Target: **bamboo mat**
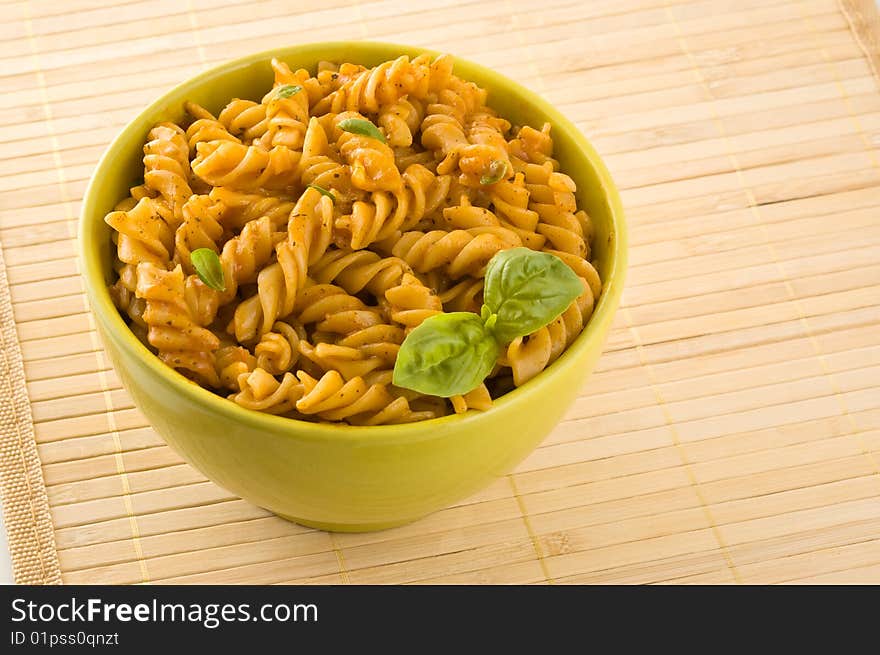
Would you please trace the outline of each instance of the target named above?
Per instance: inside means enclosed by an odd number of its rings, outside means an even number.
[[[6,1],[0,23],[0,243],[7,281],[0,275],[0,318],[13,308],[15,325],[3,321],[2,461],[5,514],[19,582],[112,583],[880,583],[880,107],[880,89],[871,69],[870,2],[761,0],[479,1],[286,2],[282,0]],[[212,485],[169,450],[133,406],[100,348],[77,275],[74,232],[84,186],[101,152],[122,125],[162,91],[211,64],[276,45],[341,38],[389,40],[440,49],[488,65],[543,94],[574,120],[602,154],[621,189],[631,233],[631,268],[623,305],[599,367],[564,421],[516,471],[473,498],[407,527],[374,534],[331,535],[284,522]]]

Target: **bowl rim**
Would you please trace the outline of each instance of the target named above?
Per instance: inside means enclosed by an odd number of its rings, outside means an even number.
[[[611,219],[607,273],[600,297],[584,329],[559,358],[528,382],[495,399],[491,411],[474,411],[404,424],[372,426],[355,426],[342,423],[316,423],[247,409],[193,382],[163,363],[135,336],[112,302],[97,255],[99,244],[91,235],[89,218],[103,221],[104,211],[99,205],[100,178],[118,156],[128,152],[124,145],[144,115],[166,111],[173,97],[192,87],[202,85],[237,69],[268,61],[273,57],[284,59],[296,57],[298,53],[342,48],[354,50],[363,56],[377,55],[387,57],[389,52],[440,55],[432,49],[381,41],[326,41],[272,48],[221,63],[179,83],[145,107],[118,132],[98,161],[84,193],[78,228],[78,259],[91,310],[106,329],[102,336],[137,359],[171,390],[228,419],[273,434],[319,441],[326,439],[359,443],[365,441],[387,443],[414,441],[441,435],[449,426],[477,431],[505,410],[530,401],[541,394],[542,386],[564,367],[575,362],[580,354],[594,346],[601,347],[605,332],[612,319],[622,292],[627,266],[627,231],[619,193],[603,161],[581,131],[553,105],[536,93],[492,69],[453,55],[454,65],[462,64],[490,80],[493,86],[520,96],[546,117],[556,131],[564,130],[598,177]]]

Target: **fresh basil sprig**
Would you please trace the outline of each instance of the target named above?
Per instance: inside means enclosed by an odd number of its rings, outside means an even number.
[[[485,186],[494,184],[496,183],[505,177],[507,170],[507,163],[503,160],[492,160],[489,165],[486,173],[480,179],[480,184]]]
[[[191,262],[199,278],[209,287],[218,291],[225,291],[226,287],[222,265],[216,252],[208,248],[200,248],[191,252],[190,257]]]
[[[311,188],[316,190],[323,195],[328,197],[335,203],[336,198],[330,191],[316,184],[308,184],[306,188]]]
[[[386,138],[374,124],[368,120],[352,118],[342,120],[338,124],[339,128],[347,132],[376,139],[386,144]]]
[[[393,384],[427,394],[445,397],[466,393],[477,387],[493,369],[503,345],[518,337],[532,333],[556,319],[584,290],[581,280],[563,261],[554,255],[523,248],[515,248],[498,252],[487,266],[484,290],[484,303],[479,316],[469,312],[455,312],[436,315],[426,320],[407,336],[400,348],[393,372]]]
[[[288,98],[302,90],[302,87],[297,85],[284,85],[277,88],[274,94],[275,98],[281,99]]]

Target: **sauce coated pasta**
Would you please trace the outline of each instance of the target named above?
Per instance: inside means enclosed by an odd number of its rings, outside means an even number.
[[[372,67],[322,62],[314,75],[273,59],[274,85],[260,102],[234,98],[217,114],[187,102],[185,124],[159,123],[149,132],[144,149],[144,180],[104,218],[113,229],[118,277],[109,292],[136,335],[168,366],[245,408],[302,419],[368,425],[410,422],[491,406],[492,399],[530,380],[555,360],[583,329],[603,286],[591,259],[591,221],[575,200],[575,184],[554,159],[550,127],[514,126],[487,105],[487,91],[454,75],[450,56],[401,58]],[[503,345],[496,366],[485,382],[466,394],[441,399],[392,385],[392,371],[405,336],[428,318],[444,312],[481,312],[486,264],[499,251],[518,247],[555,254],[577,274],[584,288],[580,296],[549,325]],[[204,249],[214,252],[222,285],[207,284],[192,253]]]

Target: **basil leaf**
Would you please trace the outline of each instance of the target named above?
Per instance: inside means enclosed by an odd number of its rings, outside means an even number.
[[[318,185],[314,184],[308,184],[306,188],[311,188],[316,190],[323,195],[328,197],[335,203],[336,198],[330,191]]]
[[[488,167],[488,172],[480,178],[480,185],[491,185],[503,179],[507,171],[507,163],[503,160],[493,160]]]
[[[487,307],[486,316],[497,315],[497,319],[491,329],[496,338],[503,343],[531,333],[550,323],[562,313],[584,290],[582,281],[561,259],[551,254],[520,247],[501,251],[490,260],[485,274],[484,300]]]
[[[407,336],[398,353],[393,373],[393,384],[422,393],[444,397],[467,393],[477,387],[492,370],[499,354],[499,344],[484,328],[480,317],[470,312],[456,312],[436,315],[427,319]]]
[[[206,285],[215,290],[220,291],[225,291],[226,289],[224,274],[220,260],[216,252],[208,248],[200,248],[191,252],[190,258],[191,262],[199,277]]]
[[[338,124],[339,128],[347,132],[356,134],[376,139],[386,144],[386,138],[373,123],[368,120],[362,119],[350,118],[342,120]]]
[[[275,98],[281,99],[288,98],[302,90],[302,87],[297,85],[284,85],[277,88],[274,94]]]

